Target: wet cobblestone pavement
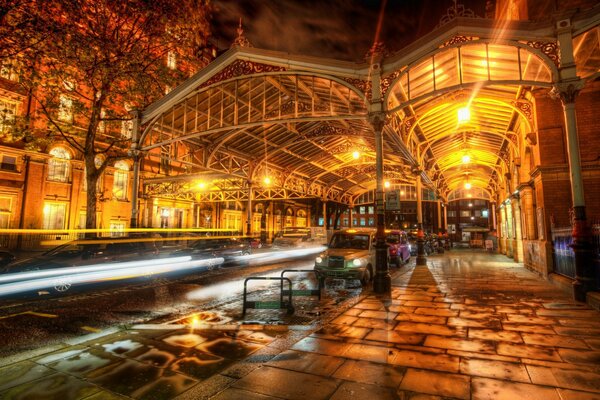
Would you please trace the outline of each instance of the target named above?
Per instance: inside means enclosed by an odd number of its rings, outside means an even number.
[[[430,257],[427,267],[406,266],[393,274],[393,290],[390,298],[361,293],[359,288],[329,288],[320,303],[304,298],[293,299],[298,313],[291,317],[279,310],[251,310],[241,319],[241,301],[225,305],[216,312],[206,309],[182,319],[159,325],[139,326],[67,346],[55,351],[0,367],[0,399],[108,399],[129,398],[152,399],[441,399],[600,399],[600,313],[581,303],[576,303],[556,288],[503,256],[464,251]]]

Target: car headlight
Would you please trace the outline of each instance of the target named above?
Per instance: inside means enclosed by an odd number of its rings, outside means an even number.
[[[360,267],[362,264],[362,260],[360,259],[354,259],[352,262],[353,266],[358,267]]]
[[[323,261],[322,257],[318,256],[320,257],[317,257],[315,261],[316,261],[317,264],[319,264],[323,262]]]

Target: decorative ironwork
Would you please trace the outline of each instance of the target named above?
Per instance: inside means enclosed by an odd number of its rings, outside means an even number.
[[[519,109],[528,119],[528,120],[532,121],[533,113],[532,106],[530,102],[526,101],[512,101],[511,104],[515,107]]]
[[[535,49],[539,50],[554,62],[554,63],[558,68],[560,65],[560,50],[557,42],[551,41],[552,42],[531,41],[527,41],[526,44],[531,47]]]
[[[453,0],[454,5],[448,8],[445,15],[442,16],[436,28],[438,28],[446,24],[455,19],[460,17],[469,18],[482,18],[477,16],[473,10],[467,8],[462,4],[458,4],[457,0]]]
[[[466,43],[472,41],[480,39],[477,37],[469,36],[457,35],[452,38],[448,40],[438,47],[442,48],[458,44]]]
[[[319,137],[335,135],[346,136],[356,136],[363,137],[363,132],[352,130],[345,129],[335,126],[328,124],[323,124],[318,127],[312,131],[306,134],[301,136],[303,140],[304,139],[310,139]]]
[[[218,82],[224,81],[235,77],[270,72],[286,71],[285,67],[271,65],[242,60],[237,60],[226,67],[220,72],[201,85],[200,87],[206,87]]]
[[[380,41],[373,44],[371,48],[369,49],[365,55],[365,60],[370,60],[374,58],[384,57],[389,55],[389,52],[384,43]]]
[[[392,83],[401,73],[401,71],[395,71],[392,73],[387,75],[381,79],[381,84],[382,98],[386,94]]]
[[[372,84],[370,80],[363,80],[355,78],[343,78],[344,80],[354,86],[358,89],[365,94],[368,99],[371,100],[372,96],[371,90]]]
[[[242,25],[242,20],[240,17],[239,24],[239,25],[237,29],[237,36],[233,43],[232,43],[231,47],[235,46],[244,47],[253,47],[249,40],[245,37]]]

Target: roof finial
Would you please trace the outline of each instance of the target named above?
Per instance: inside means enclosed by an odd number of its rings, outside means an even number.
[[[472,18],[481,18],[477,16],[473,10],[466,8],[464,4],[458,4],[458,0],[453,0],[454,5],[448,8],[446,14],[441,17],[440,21],[436,27],[440,27],[444,25],[454,19],[459,17]]]
[[[236,29],[237,33],[237,38],[233,41],[232,46],[247,47],[252,47],[251,43],[249,41],[244,35],[244,31],[242,25],[242,19],[240,16],[238,28]]]

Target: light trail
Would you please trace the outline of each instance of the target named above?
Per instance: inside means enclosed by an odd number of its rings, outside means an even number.
[[[50,279],[45,278],[41,279],[32,279],[23,281],[7,283],[0,285],[0,296],[4,296],[31,291],[31,292],[54,287],[63,284],[72,285],[119,280],[140,277],[199,268],[211,266],[223,263],[224,258],[213,258],[207,259],[172,262],[165,263],[168,259],[161,259],[162,263],[149,266],[145,265],[131,266],[84,272],[80,273],[57,275]]]
[[[0,275],[0,284],[8,282],[56,276],[69,274],[89,272],[99,271],[103,270],[136,267],[149,267],[166,263],[178,263],[192,260],[190,256],[177,257],[158,259],[151,259],[143,261],[135,261],[115,263],[110,262],[73,267],[55,268],[51,269],[11,273]]]

